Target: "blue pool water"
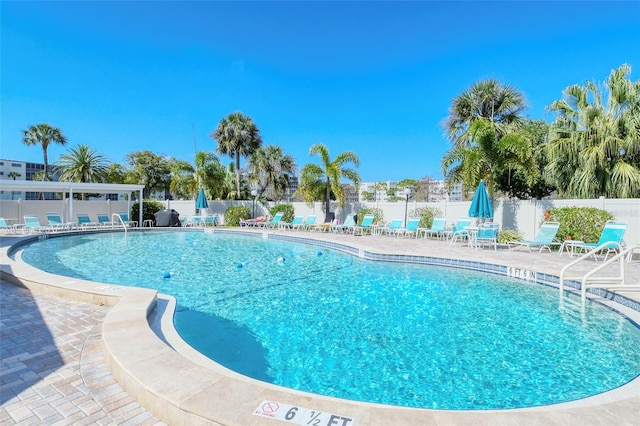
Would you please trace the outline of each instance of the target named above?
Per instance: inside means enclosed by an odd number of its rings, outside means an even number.
[[[544,405],[579,399],[623,385],[640,374],[640,329],[627,319],[601,305],[589,303],[582,318],[578,303],[571,299],[560,302],[556,290],[498,276],[426,266],[365,261],[340,252],[305,245],[245,236],[191,232],[149,232],[145,233],[82,235],[49,239],[27,246],[22,255],[26,262],[49,272],[100,282],[153,288],[176,297],[179,305],[174,319],[177,330],[188,343],[219,363],[248,376],[287,387],[342,398],[403,406],[444,409],[500,409]]]

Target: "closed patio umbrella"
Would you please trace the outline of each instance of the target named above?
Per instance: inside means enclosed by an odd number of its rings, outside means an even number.
[[[197,197],[195,206],[197,210],[201,209],[205,209],[208,208],[208,204],[205,193],[203,188],[201,188],[199,192]]]
[[[486,189],[483,181],[481,180],[477,188],[475,193],[468,213],[470,217],[475,217],[484,219],[493,217],[493,211],[492,204]]]

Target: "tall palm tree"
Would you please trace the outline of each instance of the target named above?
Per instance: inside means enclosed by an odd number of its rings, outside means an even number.
[[[522,170],[528,182],[533,182],[540,173],[533,157],[533,137],[527,132],[522,130],[523,118],[521,114],[526,107],[524,95],[513,87],[501,84],[498,80],[489,79],[476,83],[452,101],[448,116],[444,121],[445,133],[452,144],[452,148],[444,154],[441,164],[443,173],[448,182],[462,182],[465,188],[473,189],[481,180],[485,180],[490,193],[495,191],[495,175],[506,168]]]
[[[48,148],[51,143],[54,143],[65,146],[67,142],[67,138],[64,136],[59,128],[50,125],[46,123],[40,123],[42,124],[32,125],[22,132],[22,140],[24,144],[28,146],[37,145],[41,145],[44,156],[44,168],[43,181],[49,180],[48,171]]]
[[[85,145],[79,145],[75,148],[70,148],[67,154],[60,155],[59,160],[55,163],[54,168],[60,174],[59,181],[80,182],[86,183],[93,182],[105,182],[107,178],[110,161],[105,157],[89,147]],[[81,198],[84,199],[84,193]]]
[[[449,114],[445,119],[443,124],[447,138],[456,146],[469,146],[473,141],[470,131],[474,122],[478,120],[487,120],[494,124],[494,129],[498,139],[514,129],[519,127],[522,121],[522,114],[527,105],[523,94],[514,87],[508,85],[504,85],[497,80],[489,79],[474,83],[469,89],[453,99],[449,109]]]
[[[236,188],[236,197],[239,197],[241,193],[240,182],[240,158],[250,156],[255,150],[261,146],[262,140],[258,128],[250,117],[245,115],[240,112],[235,112],[230,114],[219,122],[218,127],[209,135],[217,141],[217,151],[235,158]]]
[[[628,198],[640,196],[640,81],[633,82],[629,78],[631,66],[624,64],[611,72],[607,80],[601,85],[595,82],[588,82],[583,86],[577,84],[567,87],[563,93],[563,98],[552,103],[548,108],[557,115],[551,126],[547,152],[549,162],[545,170],[546,177],[555,184],[562,194],[570,197],[591,198],[602,196],[617,198]]]
[[[356,193],[361,180],[358,173],[353,169],[346,167],[345,165],[352,162],[355,167],[359,167],[359,158],[356,153],[349,151],[341,152],[332,162],[328,148],[323,143],[317,143],[312,146],[309,152],[310,156],[318,155],[321,161],[321,165],[310,163],[304,166],[301,171],[300,181],[298,190],[302,193],[306,201],[309,202],[316,200],[318,195],[324,193],[325,213],[326,211],[325,221],[328,221],[330,217],[330,203],[331,193],[335,196],[339,206],[342,207],[345,202],[345,195],[344,190],[340,183],[341,178],[346,178],[352,181],[356,187]]]
[[[289,187],[290,177],[294,175],[296,170],[296,166],[295,161],[292,156],[284,154],[281,147],[273,145],[269,145],[264,148],[259,148],[251,155],[249,163],[249,179],[257,188],[257,198],[261,197],[270,186],[274,199],[280,199],[285,194]]]

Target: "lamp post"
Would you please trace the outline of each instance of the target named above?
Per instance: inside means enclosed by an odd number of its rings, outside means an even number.
[[[405,210],[404,225],[406,228],[407,220],[407,214],[409,195],[410,197],[411,192],[410,188],[406,188],[405,187],[404,192],[406,198],[405,205]]]
[[[253,189],[251,192],[251,194],[253,198],[253,211],[252,218],[255,218],[255,207],[257,192],[257,190]]]

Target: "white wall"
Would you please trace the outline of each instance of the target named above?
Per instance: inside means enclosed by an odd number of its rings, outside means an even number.
[[[10,219],[12,223],[23,223],[23,216],[38,216],[41,224],[48,224],[46,214],[50,212],[55,212],[59,213],[64,221],[69,222],[77,222],[77,213],[87,213],[93,221],[97,221],[97,213],[107,213],[110,218],[113,213],[117,213],[121,211],[129,211],[130,205],[128,201],[95,200],[89,201],[74,200],[71,207],[69,200],[4,200],[0,201],[0,216],[6,219]]]

